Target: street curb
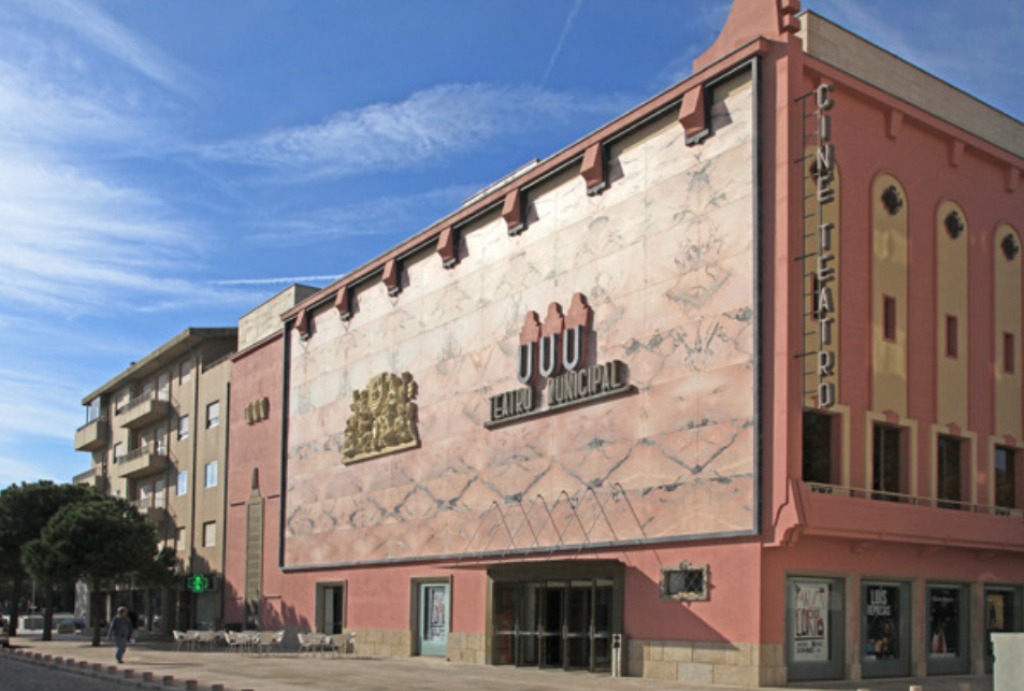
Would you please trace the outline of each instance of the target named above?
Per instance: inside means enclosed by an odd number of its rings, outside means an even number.
[[[165,675],[158,678],[151,672],[139,672],[129,667],[95,663],[19,649],[5,647],[0,650],[1,657],[23,663],[115,683],[121,686],[144,689],[156,689],[166,691],[170,689],[184,689],[188,691],[234,691],[218,683],[205,685],[194,679],[176,679],[171,675]],[[237,691],[255,691],[252,689],[241,689]]]

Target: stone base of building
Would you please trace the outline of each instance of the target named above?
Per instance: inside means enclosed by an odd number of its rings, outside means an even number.
[[[486,664],[486,636],[482,633],[459,633],[451,632],[448,638],[448,659],[452,662],[476,664]]]
[[[375,657],[407,657],[412,655],[412,636],[409,631],[389,630],[353,629],[356,635],[354,652],[359,655]]]
[[[627,675],[647,678],[690,683],[754,688],[786,685],[786,675],[783,644],[723,643],[632,639],[628,644]]]

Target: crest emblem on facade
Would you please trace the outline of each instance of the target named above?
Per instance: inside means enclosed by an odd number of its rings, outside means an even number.
[[[350,417],[346,420],[343,453],[343,463],[351,463],[418,446],[419,442],[416,426],[416,406],[413,402],[417,393],[416,385],[410,373],[406,372],[400,375],[389,373],[378,374],[369,381],[365,390],[354,390]]]

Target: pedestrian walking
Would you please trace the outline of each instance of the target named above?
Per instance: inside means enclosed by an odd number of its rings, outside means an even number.
[[[132,636],[134,629],[131,620],[128,615],[127,608],[122,606],[118,608],[117,614],[111,622],[108,632],[108,637],[114,640],[116,648],[116,659],[118,663],[122,663],[125,650]]]

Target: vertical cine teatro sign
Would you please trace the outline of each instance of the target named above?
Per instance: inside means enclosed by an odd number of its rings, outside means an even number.
[[[810,172],[814,179],[814,190],[817,245],[813,276],[813,303],[818,335],[816,358],[817,388],[817,403],[819,408],[830,408],[836,404],[836,374],[837,360],[835,343],[838,338],[838,319],[836,299],[838,292],[838,277],[835,248],[838,241],[838,228],[836,223],[827,220],[829,206],[836,204],[835,153],[832,141],[831,111],[835,103],[831,96],[834,88],[832,84],[821,84],[813,93],[815,107],[813,114],[817,124],[815,153]]]

